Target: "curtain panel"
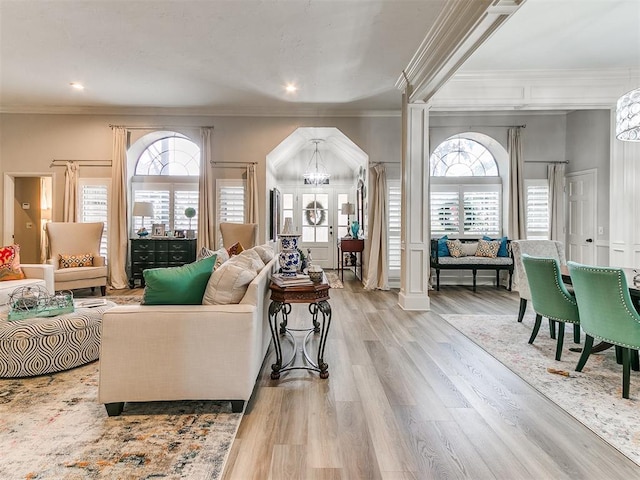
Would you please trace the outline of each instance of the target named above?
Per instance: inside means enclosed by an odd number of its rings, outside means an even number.
[[[63,220],[66,222],[77,222],[78,218],[78,171],[79,167],[77,162],[66,162],[65,179],[64,200],[63,209]]]
[[[203,247],[214,250],[216,240],[215,227],[216,223],[215,219],[214,198],[215,192],[212,169],[213,155],[213,127],[206,127],[201,129],[201,148],[198,205],[198,220],[197,247],[198,251]]]
[[[509,204],[509,227],[508,236],[512,239],[526,239],[525,208],[524,173],[524,159],[521,135],[521,127],[513,127],[508,129],[508,150],[510,162],[510,178],[509,191],[510,195]]]
[[[388,277],[388,248],[387,239],[388,219],[387,204],[388,206],[387,191],[386,172],[384,166],[378,165],[372,169],[372,175],[371,204],[369,212],[370,216],[369,223],[369,257],[366,278],[364,284],[364,288],[368,290],[378,289],[383,290],[389,290]]]
[[[123,289],[128,287],[128,278],[126,270],[128,247],[128,227],[127,222],[128,214],[126,168],[126,157],[128,132],[122,127],[113,127],[112,163],[112,194],[108,234],[108,283],[115,289]]]
[[[564,197],[564,188],[565,164],[550,164],[548,167],[549,205],[550,233],[550,239],[560,241],[565,244],[565,235],[564,230],[565,220]]]

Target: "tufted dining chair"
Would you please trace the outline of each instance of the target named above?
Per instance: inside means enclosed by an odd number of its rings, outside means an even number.
[[[630,296],[628,285],[623,270],[619,268],[588,266],[568,261],[568,266],[577,301],[582,327],[586,334],[584,349],[575,370],[581,372],[590,355],[595,337],[614,345],[621,350],[622,355],[623,375],[622,398],[629,398],[630,376],[632,351],[640,351],[640,315],[636,310]]]
[[[257,245],[258,228],[258,224],[253,223],[241,224],[239,223],[223,222],[219,226],[222,237],[224,248],[229,249],[234,243],[238,242],[246,249],[251,248]]]
[[[51,222],[46,224],[46,231],[50,253],[47,262],[54,266],[54,287],[56,291],[90,287],[94,291],[96,287],[100,287],[102,295],[106,294],[107,276],[107,269],[105,258],[100,255],[100,244],[104,226],[103,222],[83,223],[61,222]]]
[[[563,242],[552,240],[513,240],[511,244],[513,254],[516,284],[516,288],[520,296],[520,304],[518,318],[518,322],[521,322],[526,311],[527,301],[531,301],[531,292],[522,260],[522,254],[527,254],[532,256],[550,258],[556,259],[560,265],[566,264],[565,252]]]
[[[540,328],[542,317],[546,317],[550,320],[558,323],[557,345],[555,359],[560,362],[563,347],[565,323],[570,323],[574,325],[574,334],[577,327],[579,332],[580,318],[576,300],[574,295],[568,291],[562,279],[559,263],[556,259],[552,258],[533,257],[522,253],[522,262],[526,272],[533,308],[536,314],[535,324],[528,344],[533,343]]]

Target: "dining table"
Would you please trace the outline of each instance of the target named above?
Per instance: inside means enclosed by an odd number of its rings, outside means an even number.
[[[636,269],[623,267],[622,269],[625,275],[631,299],[636,310],[640,313],[640,272]],[[570,274],[567,265],[561,265],[560,269],[563,282],[568,285],[572,285]],[[613,345],[604,341],[601,342],[593,346],[591,350],[592,353],[602,352]],[[581,349],[576,348],[575,351],[580,351]]]

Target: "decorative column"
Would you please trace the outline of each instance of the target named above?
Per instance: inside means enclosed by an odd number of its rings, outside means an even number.
[[[400,307],[406,310],[430,310],[428,290],[430,271],[430,261],[429,188],[429,105],[424,103],[414,104],[408,103],[408,92],[403,93],[402,123],[402,200],[401,223],[401,285],[398,302]]]

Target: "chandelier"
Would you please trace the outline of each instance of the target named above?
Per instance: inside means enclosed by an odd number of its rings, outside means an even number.
[[[327,171],[322,161],[318,147],[318,144],[324,140],[319,139],[315,139],[311,141],[315,144],[315,150],[311,157],[303,176],[305,184],[319,185],[328,183],[330,175]]]
[[[627,93],[620,97],[617,103],[616,114],[616,138],[625,141],[640,141],[640,87]]]

